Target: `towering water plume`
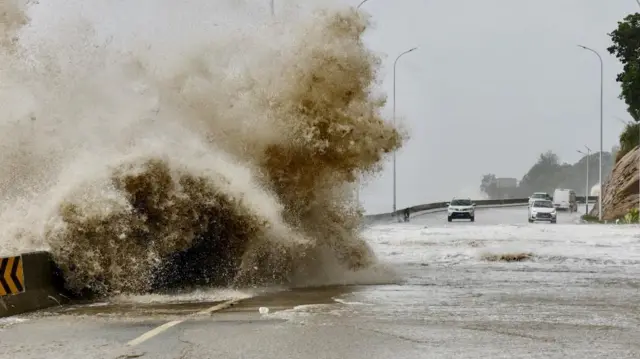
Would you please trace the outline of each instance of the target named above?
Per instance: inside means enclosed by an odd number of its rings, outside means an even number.
[[[139,292],[195,284],[225,285],[314,284],[338,281],[344,274],[370,267],[376,259],[358,233],[360,213],[350,190],[357,175],[378,172],[384,154],[400,147],[402,137],[379,116],[385,99],[372,93],[379,60],[363,45],[361,38],[368,21],[353,10],[327,11],[298,16],[288,24],[259,25],[254,14],[243,21],[243,7],[234,2],[194,0],[175,5],[171,2],[140,1],[135,6],[103,0],[50,0],[31,5],[14,0],[2,3],[0,31],[0,119],[2,222],[2,249],[6,251],[39,248],[49,248],[65,274],[69,289],[107,295],[114,292]]]

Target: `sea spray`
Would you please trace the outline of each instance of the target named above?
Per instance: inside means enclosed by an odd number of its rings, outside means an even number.
[[[239,22],[225,21],[224,10],[242,11],[230,2],[218,1],[218,12],[202,17],[211,10],[209,2],[194,0],[179,5],[140,3],[129,16],[152,22],[147,32],[135,20],[123,18],[118,28],[103,19],[108,14],[114,16],[127,7],[104,0],[70,1],[53,0],[27,6],[6,6],[3,16],[12,18],[2,27],[0,86],[2,121],[3,168],[11,169],[0,174],[3,226],[1,247],[3,251],[49,248],[73,291],[107,295],[116,292],[139,293],[193,285],[243,286],[280,284],[297,286],[349,281],[376,263],[375,256],[359,234],[360,213],[349,189],[358,176],[378,172],[385,154],[400,147],[403,137],[379,115],[385,99],[373,93],[379,61],[360,41],[368,21],[353,9],[336,9],[304,14],[286,24],[268,26],[254,17]],[[363,276],[358,281],[380,280]]]

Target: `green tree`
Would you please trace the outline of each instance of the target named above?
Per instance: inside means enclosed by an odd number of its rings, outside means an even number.
[[[562,168],[558,156],[550,150],[545,153],[541,154],[538,160],[524,176],[520,183],[520,192],[521,196],[531,192],[541,191],[552,192],[556,185]]]
[[[498,194],[497,179],[495,174],[487,174],[483,176],[480,187],[480,190],[487,195],[491,200],[497,198]]]
[[[640,14],[637,13],[626,16],[622,21],[618,22],[618,26],[616,30],[612,31],[609,35],[612,39],[613,45],[608,48],[608,52],[614,55],[623,65],[623,71],[617,75],[616,81],[621,84],[621,92],[620,97],[627,105],[627,110],[632,117],[636,121],[640,120],[640,19]]]
[[[616,163],[629,152],[635,148],[638,144],[640,139],[639,128],[638,129],[639,123],[633,124],[627,124],[623,132],[621,133],[619,138],[620,142],[620,148],[616,155]]]

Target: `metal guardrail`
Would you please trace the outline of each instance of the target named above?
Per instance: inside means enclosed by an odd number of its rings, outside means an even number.
[[[447,207],[447,202],[435,202],[401,209],[394,212],[369,215],[364,215],[364,222],[367,224],[394,219],[394,218],[403,216],[406,210],[408,210],[410,215],[414,213],[419,212],[436,209],[442,209]],[[520,204],[524,205],[528,203],[529,198],[517,198],[513,199],[480,200],[472,201],[478,206],[488,207],[492,206],[515,205]],[[579,203],[585,203],[585,196],[577,196],[575,200]],[[598,197],[596,196],[588,196],[588,202],[597,201]]]

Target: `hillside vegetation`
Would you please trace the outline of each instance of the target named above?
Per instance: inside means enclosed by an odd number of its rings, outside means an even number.
[[[620,150],[616,157],[616,162],[620,161],[625,155],[638,146],[640,137],[639,134],[638,122],[640,119],[640,66],[638,60],[638,54],[640,50],[640,13],[634,13],[627,16],[621,21],[618,22],[618,26],[609,35],[613,44],[606,49],[611,55],[615,56],[623,66],[622,71],[616,75],[616,80],[620,85],[621,90],[619,98],[625,102],[628,114],[635,123],[629,123],[619,137],[620,141]]]
[[[551,151],[540,154],[537,161],[521,179],[517,187],[512,189],[497,188],[496,174],[487,174],[483,176],[480,187],[481,191],[487,194],[491,199],[527,197],[534,192],[546,192],[551,194],[557,188],[567,188],[574,189],[578,195],[584,195],[586,184],[586,172],[587,160],[589,164],[589,181],[590,187],[597,184],[599,180],[599,152],[592,154],[588,157],[584,156],[575,164],[561,163],[559,157]],[[610,152],[603,152],[603,178],[607,178],[613,169],[615,155]]]

